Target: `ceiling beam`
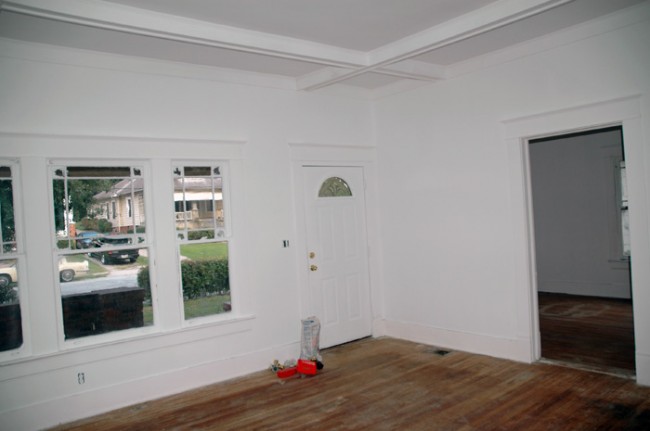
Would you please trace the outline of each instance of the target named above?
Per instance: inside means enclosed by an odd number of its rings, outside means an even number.
[[[370,72],[404,61],[433,50],[476,36],[573,1],[575,0],[500,0],[486,6],[392,43],[383,46],[368,53],[368,65],[351,70],[346,73],[308,86],[303,90],[313,90],[334,84],[359,75]]]
[[[429,63],[411,60],[404,61],[373,70],[372,73],[376,73],[399,78],[424,81],[432,81],[441,80],[446,78],[445,68],[441,66]],[[296,89],[301,90],[305,90],[318,85],[323,82],[334,79],[347,74],[355,69],[347,68],[327,67],[296,78]]]

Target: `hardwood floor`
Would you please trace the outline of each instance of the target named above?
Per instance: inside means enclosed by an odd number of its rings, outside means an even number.
[[[396,339],[381,338],[363,340],[323,351],[324,369],[316,376],[281,380],[267,371],[158,400],[144,403],[57,428],[63,430],[121,431],[127,430],[459,430],[650,430],[650,388],[637,386],[631,379],[546,364],[525,364],[455,351],[443,355],[433,347]]]
[[[632,301],[626,300],[577,296],[572,295],[540,293],[539,298],[542,357],[548,359],[591,368],[597,370],[633,376],[635,368],[635,352]]]

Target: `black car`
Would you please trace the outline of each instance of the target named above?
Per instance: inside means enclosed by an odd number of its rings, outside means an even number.
[[[131,263],[136,261],[139,256],[139,249],[111,249],[107,247],[117,247],[125,245],[130,245],[133,239],[129,236],[123,236],[115,235],[95,238],[91,244],[95,247],[101,247],[105,249],[98,251],[90,252],[90,256],[99,259],[102,264],[119,263]]]
[[[97,232],[93,231],[84,231],[77,234],[76,245],[77,249],[84,249],[89,248],[93,246],[93,240],[99,237],[101,235]]]

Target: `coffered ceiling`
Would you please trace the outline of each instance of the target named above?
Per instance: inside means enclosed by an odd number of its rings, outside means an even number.
[[[449,66],[580,24],[648,0],[181,0],[17,0],[0,2],[0,37],[138,57],[274,76],[292,80],[297,90],[309,91],[338,84],[374,89],[402,82],[428,82],[447,78]]]

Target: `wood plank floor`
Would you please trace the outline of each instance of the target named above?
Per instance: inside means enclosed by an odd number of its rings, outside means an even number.
[[[633,380],[547,364],[525,364],[455,351],[442,355],[433,347],[396,339],[381,338],[363,340],[325,350],[323,354],[325,368],[316,376],[281,380],[269,371],[259,373],[158,400],[144,403],[57,428],[63,430],[121,431],[126,430],[525,430],[650,430],[650,388],[637,386]]]
[[[631,301],[625,300],[557,294],[539,293],[539,298],[542,357],[553,360],[604,371],[627,375],[634,375],[635,361],[634,327]]]

